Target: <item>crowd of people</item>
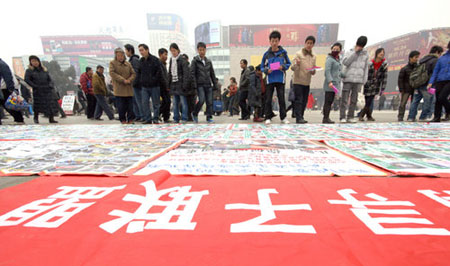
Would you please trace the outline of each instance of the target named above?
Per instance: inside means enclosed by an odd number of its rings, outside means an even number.
[[[305,124],[305,110],[311,95],[310,87],[313,76],[317,74],[316,56],[313,50],[316,40],[314,36],[308,36],[302,49],[296,53],[292,63],[287,52],[280,44],[282,34],[274,30],[269,37],[270,46],[263,56],[261,64],[249,67],[247,59],[242,59],[240,63],[241,71],[239,82],[234,77],[230,78],[230,84],[221,96],[221,85],[216,77],[212,61],[206,57],[206,45],[201,42],[197,44],[197,54],[190,63],[187,54],[182,54],[177,44],[173,42],[168,49],[160,48],[157,56],[151,54],[147,45],[143,44],[138,45],[139,57],[135,52],[135,47],[129,44],[114,50],[114,58],[109,65],[109,75],[112,87],[112,94],[104,74],[105,66],[98,65],[95,71],[88,66],[80,78],[80,85],[82,92],[78,94],[79,100],[87,103],[83,108],[88,119],[101,120],[103,112],[111,120],[116,119],[112,107],[117,110],[118,118],[122,124],[140,123],[147,124],[171,123],[171,112],[175,123],[199,122],[199,115],[206,104],[206,123],[213,123],[213,114],[224,111],[228,112],[230,117],[240,112],[240,120],[249,120],[253,115],[253,121],[269,124],[276,115],[273,110],[273,97],[276,91],[280,123],[288,124],[285,94],[286,77],[288,69],[293,72],[292,89],[289,99],[292,103],[291,108],[297,124]],[[339,42],[332,45],[325,64],[323,123],[328,124],[336,123],[329,118],[335,98],[339,97],[339,118],[341,123],[355,123],[359,121],[375,121],[373,114],[375,96],[382,96],[386,88],[388,73],[388,63],[385,58],[385,50],[381,48],[377,49],[372,59],[366,49],[367,37],[361,35],[352,49],[342,55],[342,46]],[[450,91],[450,41],[445,54],[443,47],[437,46],[432,47],[430,53],[419,60],[420,54],[417,50],[409,53],[409,63],[401,69],[398,80],[398,85],[401,97],[398,112],[398,121],[403,121],[407,103],[411,97],[411,104],[407,121],[416,121],[419,103],[424,101],[419,121],[429,121],[434,111],[434,117],[430,122],[438,122],[449,119],[450,109],[449,97]],[[61,109],[55,98],[55,90],[50,75],[37,56],[29,56],[30,65],[25,74],[25,82],[33,88],[33,100],[34,122],[39,124],[39,114],[45,114],[50,123],[58,123],[54,118]],[[16,92],[20,95],[8,66],[0,58],[0,79],[5,84],[0,95],[2,105],[11,94]],[[362,89],[366,104],[355,117],[358,96]],[[23,123],[22,112],[7,110],[17,122]],[[226,99],[220,110],[216,110],[215,100],[219,100]],[[111,93],[114,98],[112,105],[107,102]],[[443,108],[446,115],[442,119]]]

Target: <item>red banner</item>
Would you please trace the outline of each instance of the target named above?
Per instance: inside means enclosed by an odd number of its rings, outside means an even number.
[[[299,46],[303,45],[306,38],[311,35],[316,37],[316,46],[327,46],[337,41],[337,37],[339,24],[294,24],[292,25],[242,25],[230,26],[230,47],[254,47],[265,46],[269,47],[269,36],[272,31],[277,30],[281,32],[281,46]]]
[[[1,265],[422,265],[447,265],[450,258],[450,219],[450,179],[437,179],[361,178],[237,177],[172,177],[165,171],[149,177],[115,178],[56,177],[41,177],[25,184],[2,190],[0,197],[0,238],[2,242],[0,261]]]

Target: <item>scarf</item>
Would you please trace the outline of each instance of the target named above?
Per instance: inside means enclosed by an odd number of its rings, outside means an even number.
[[[178,57],[172,57],[171,60],[171,70],[172,78],[172,82],[178,82],[179,78],[178,80],[178,72],[177,61],[180,55],[176,56]]]

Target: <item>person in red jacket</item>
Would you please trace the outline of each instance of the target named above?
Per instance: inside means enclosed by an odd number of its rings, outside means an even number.
[[[87,102],[87,108],[86,112],[87,118],[93,120],[95,111],[96,105],[97,104],[93,89],[92,82],[93,71],[91,67],[86,67],[86,72],[81,75],[80,78],[80,84],[82,89],[86,96]]]

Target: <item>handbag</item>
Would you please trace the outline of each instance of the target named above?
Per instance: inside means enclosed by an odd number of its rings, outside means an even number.
[[[13,92],[8,98],[5,103],[5,107],[10,110],[16,111],[20,111],[29,110],[32,115],[33,111],[32,113],[32,107],[26,100],[22,98],[22,100],[20,103],[18,98],[22,96],[16,94],[16,92]]]

